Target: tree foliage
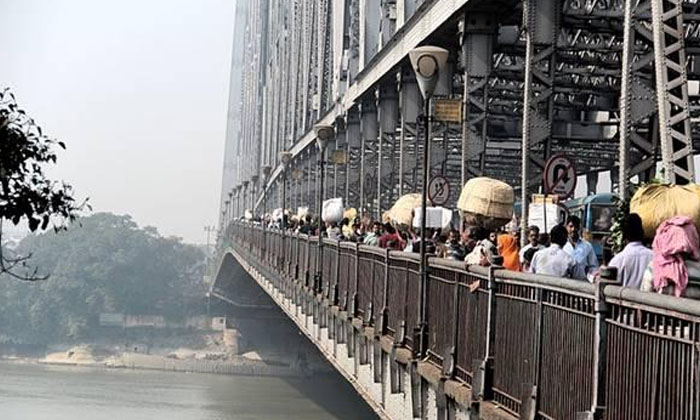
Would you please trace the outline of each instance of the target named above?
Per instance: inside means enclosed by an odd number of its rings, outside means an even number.
[[[30,271],[26,263],[30,256],[8,255],[2,246],[2,221],[7,220],[16,225],[26,219],[30,231],[45,230],[51,226],[56,230],[64,228],[77,217],[81,210],[88,208],[86,203],[77,203],[73,196],[72,188],[68,183],[51,180],[45,173],[46,166],[57,162],[56,148],[65,149],[65,144],[44,135],[40,126],[19,107],[14,96],[9,90],[0,91],[0,271],[22,280],[39,280],[36,269]]]
[[[90,335],[97,327],[100,313],[114,313],[162,315],[170,319],[176,319],[190,312],[203,309],[202,300],[206,290],[202,280],[204,269],[204,254],[198,247],[184,244],[177,238],[164,238],[153,228],[141,228],[128,216],[120,216],[107,213],[99,213],[81,219],[81,227],[75,226],[65,231],[27,236],[19,246],[21,252],[33,254],[34,263],[50,271],[53,275],[47,281],[35,283],[6,282],[0,290],[0,336],[24,342],[41,343],[76,340]]]

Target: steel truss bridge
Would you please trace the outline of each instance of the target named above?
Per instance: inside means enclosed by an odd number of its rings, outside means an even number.
[[[390,411],[392,396],[421,396],[403,401],[410,411],[412,402],[422,401],[421,389],[432,389],[426,398],[437,404],[415,404],[411,414],[434,419],[420,407],[438,407],[438,415],[453,403],[496,401],[509,413],[523,418],[573,418],[574,413],[589,410],[586,418],[700,418],[699,309],[683,301],[653,300],[606,285],[605,290],[517,275],[491,274],[431,261],[433,295],[439,308],[426,323],[435,349],[421,348],[418,356],[429,358],[418,368],[404,371],[419,376],[405,382],[409,387],[424,380],[435,385],[417,390],[402,388],[401,379],[392,375],[398,359],[419,366],[413,353],[405,354],[415,319],[390,317],[411,303],[405,295],[391,305],[389,286],[400,281],[413,285],[417,262],[405,256],[341,245],[323,247],[323,260],[348,274],[318,274],[331,282],[323,295],[309,289],[309,279],[323,270],[303,265],[302,255],[314,255],[313,238],[297,238],[296,242],[263,235],[231,222],[249,209],[260,215],[282,205],[315,209],[322,198],[343,197],[345,203],[376,219],[402,194],[422,191],[423,147],[428,147],[428,173],[447,177],[453,191],[449,207],[468,178],[484,175],[511,183],[524,203],[538,190],[546,158],[560,153],[572,158],[592,190],[600,172],[610,171],[614,188],[625,198],[631,183],[661,177],[682,184],[695,180],[694,151],[700,146],[700,3],[698,0],[237,0],[218,249],[256,278],[303,329],[325,330],[326,341],[353,353],[358,382],[368,372],[376,375],[365,388],[378,393],[367,399],[379,402],[377,412]],[[440,73],[436,96],[462,100],[462,117],[458,124],[435,121],[430,128],[431,142],[423,141],[423,101],[407,57],[409,51],[422,44],[445,47],[450,53],[447,68]],[[490,335],[452,337],[454,330],[483,324],[489,308],[497,308],[493,376],[488,373]],[[323,158],[326,183],[320,192],[320,158],[313,126],[320,123],[334,126],[335,139]],[[388,328],[380,315],[386,307],[390,323],[404,321],[407,333],[386,341]],[[567,359],[581,342],[607,362],[588,357],[594,353],[576,353]],[[346,321],[331,341],[329,319]],[[342,332],[355,329],[354,344],[342,346]],[[461,298],[477,319],[472,326],[461,309]],[[467,285],[480,282],[475,298],[462,290]],[[280,151],[291,152],[291,161],[283,170]],[[370,351],[388,368],[376,370]],[[376,388],[377,379],[389,378],[389,388]],[[551,334],[555,330],[581,332],[580,336]],[[333,295],[332,288],[357,288]],[[482,359],[483,367],[472,365],[474,355]],[[486,393],[474,395],[461,392],[475,389]]]
[[[336,140],[327,151],[323,197],[343,197],[346,204],[376,218],[404,193],[422,190],[423,111],[422,98],[406,54],[414,47],[429,44],[443,47],[451,51],[447,68],[441,74],[435,95],[462,100],[462,123],[432,123],[428,163],[430,173],[447,176],[452,187],[451,204],[466,179],[482,175],[504,180],[518,189],[523,202],[539,188],[543,165],[548,157],[561,152],[574,159],[579,174],[586,175],[590,190],[595,188],[598,173],[610,170],[613,185],[624,197],[630,182],[652,178],[660,161],[661,176],[671,182],[684,183],[694,179],[693,151],[700,140],[700,130],[694,120],[700,113],[700,8],[698,0],[250,0],[237,2],[229,113],[221,207],[221,224],[251,208],[259,213],[279,206],[284,187],[288,208],[317,207],[319,164],[312,127],[319,122],[335,126]],[[278,156],[280,151],[291,151],[293,158],[284,172]]]

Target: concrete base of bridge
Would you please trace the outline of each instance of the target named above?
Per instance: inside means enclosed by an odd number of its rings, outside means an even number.
[[[280,290],[275,284],[282,284],[273,277],[277,275],[256,264],[254,259],[233,249],[227,250],[247,272],[283,310],[332,365],[344,376],[382,419],[413,419],[448,420],[505,419],[509,420],[514,418],[498,407],[488,402],[473,402],[470,388],[456,382],[444,379],[440,371],[430,364],[415,360],[407,349],[394,347],[390,339],[375,336],[373,328],[364,327],[361,320],[348,318],[347,314],[321,300],[313,298],[300,289]]]

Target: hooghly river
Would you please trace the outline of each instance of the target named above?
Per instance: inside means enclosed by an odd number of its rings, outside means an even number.
[[[0,362],[0,420],[76,420],[80,419],[103,420],[152,420],[156,419],[177,420],[319,419],[372,419],[375,415],[340,376],[318,376],[305,380],[149,371],[118,369],[64,367]]]

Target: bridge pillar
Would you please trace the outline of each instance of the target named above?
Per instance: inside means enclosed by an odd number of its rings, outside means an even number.
[[[497,30],[497,21],[492,15],[481,13],[465,13],[460,23],[461,37],[461,64],[463,71],[463,107],[461,184],[464,185],[470,176],[483,176],[485,169],[485,154],[488,141],[488,121],[487,117],[488,99],[488,82],[492,69],[492,59],[494,43]]]
[[[361,154],[362,140],[360,118],[360,114],[357,107],[351,107],[346,114],[346,139],[347,143],[348,159],[346,175],[346,191],[345,202],[348,207],[353,207],[357,209],[359,215],[362,215],[360,183],[361,177],[361,163],[362,152]]]
[[[390,81],[379,86],[378,104],[380,127],[378,150],[377,181],[377,196],[376,220],[381,220],[382,212],[390,207],[397,198],[395,172],[395,164],[401,151],[396,149],[399,145],[396,134],[399,109],[397,87],[395,81]]]
[[[422,114],[422,97],[416,81],[414,71],[408,67],[401,69],[399,84],[399,93],[401,126],[399,163],[398,176],[399,196],[418,190],[418,181],[420,172],[418,156],[422,156],[421,152],[423,145],[423,141],[418,141],[417,124],[418,116]]]
[[[376,208],[375,199],[376,180],[377,154],[378,125],[375,92],[373,90],[370,95],[362,99],[360,111],[361,142],[360,173],[360,209],[357,210],[363,215],[371,215]]]
[[[335,172],[334,177],[335,182],[333,194],[333,197],[340,197],[344,198],[343,202],[346,207],[349,207],[348,201],[346,197],[347,185],[348,159],[348,150],[347,133],[344,119],[336,120],[336,149],[343,154],[345,159],[344,163],[338,162],[334,163]]]

